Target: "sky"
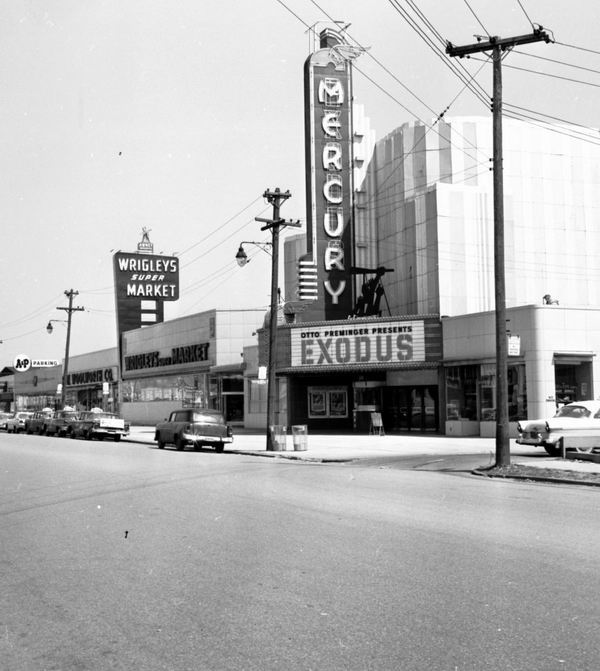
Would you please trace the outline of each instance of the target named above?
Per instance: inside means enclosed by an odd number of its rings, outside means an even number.
[[[354,63],[354,98],[363,107],[378,140],[403,123],[419,119],[429,125],[440,115],[489,115],[489,108],[461,82],[444,57],[442,39],[457,45],[473,44],[480,35],[514,36],[532,33],[532,22],[551,32],[556,42],[527,44],[506,55],[503,70],[503,98],[512,108],[541,120],[541,114],[593,129],[599,125],[600,51],[595,44],[600,8],[596,0],[372,0],[177,0],[14,0],[0,4],[0,237],[0,366],[12,366],[16,356],[63,360],[67,326],[58,320],[51,335],[45,331],[49,319],[65,320],[66,290],[79,291],[72,305],[85,308],[73,314],[70,355],[76,355],[117,346],[112,260],[115,251],[135,251],[145,226],[156,252],[180,258],[180,299],[165,304],[166,320],[212,309],[269,308],[270,258],[255,245],[245,247],[252,262],[240,269],[234,259],[240,242],[269,240],[254,217],[270,217],[272,210],[261,194],[277,187],[292,193],[281,209],[281,217],[305,222],[303,64],[314,44],[313,33],[338,21],[346,28],[348,41],[369,49]],[[491,96],[492,66],[481,57],[459,62]]]

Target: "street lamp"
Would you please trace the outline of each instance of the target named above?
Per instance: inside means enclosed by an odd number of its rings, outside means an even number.
[[[67,323],[67,330],[65,354],[62,376],[61,397],[61,408],[64,408],[66,395],[66,387],[68,372],[70,343],[71,323],[72,313],[76,311],[83,311],[85,307],[73,307],[73,297],[78,295],[78,291],[70,290],[64,290],[65,295],[69,298],[69,303],[68,307],[57,307],[56,309],[66,311],[68,316],[66,321]],[[50,319],[46,327],[47,334],[52,334],[53,330],[52,323],[59,321],[63,322],[66,320],[54,320]]]
[[[275,425],[275,411],[277,403],[275,369],[276,355],[278,291],[278,263],[279,231],[281,227],[289,226],[298,227],[302,225],[297,221],[286,221],[280,218],[279,214],[281,203],[291,197],[290,191],[282,192],[277,187],[274,191],[266,190],[262,196],[273,206],[273,219],[267,219],[255,217],[256,221],[264,223],[260,230],[271,230],[272,243],[245,243],[249,244],[255,244],[268,253],[264,245],[270,245],[271,265],[271,291],[270,302],[268,359],[267,378],[267,410],[266,447],[267,451],[276,451],[271,433],[270,427]],[[249,261],[241,243],[235,260],[242,267]]]
[[[240,244],[238,251],[235,257],[237,262],[240,267],[244,267],[250,260],[247,255],[243,247],[244,244],[249,244],[254,245],[258,247],[263,250],[266,254],[272,255],[271,249],[272,247],[272,243],[268,242],[242,241]]]
[[[52,334],[53,330],[54,330],[52,324],[54,322],[58,322],[65,323],[68,321],[66,320],[62,320],[50,319],[46,327],[46,330],[48,334]]]

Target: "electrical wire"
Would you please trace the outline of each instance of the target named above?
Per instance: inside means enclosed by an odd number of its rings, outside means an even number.
[[[598,136],[598,128],[594,128],[581,124],[575,122],[571,122],[559,117],[532,110],[504,101],[503,102],[503,106],[509,106],[516,109],[521,110],[528,113],[546,117],[555,121],[573,126],[579,127],[588,131],[592,135]]]
[[[180,256],[187,253],[200,244],[204,242],[224,227],[248,209],[261,200],[262,196],[259,196],[251,202],[228,219],[218,228],[216,228],[210,233],[203,238],[186,249],[180,253]]]
[[[521,1],[522,0],[517,0],[517,2],[522,10],[532,29],[535,29],[535,27],[524,7]]]
[[[528,53],[517,49],[512,49],[512,53],[524,56],[557,64],[589,72],[596,74],[600,74],[600,72],[598,69],[590,68],[566,62],[553,59],[546,57]]]
[[[600,84],[579,80],[550,73],[541,72],[518,66],[505,64],[504,67],[515,70],[523,71],[529,73],[552,78],[571,82],[584,85],[593,87],[600,88]],[[476,61],[480,61],[483,59],[475,57],[471,57],[472,60]]]
[[[481,21],[478,16],[472,8],[467,0],[463,0],[468,8],[479,24],[482,29],[483,29],[485,36],[489,37],[490,35],[489,31],[487,31],[487,30]]]
[[[569,44],[558,41],[554,41],[554,44],[562,46],[569,48],[595,54],[600,56],[600,51],[594,50],[587,48]]]

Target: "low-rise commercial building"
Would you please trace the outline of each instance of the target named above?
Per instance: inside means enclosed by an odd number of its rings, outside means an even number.
[[[512,436],[516,437],[516,424],[517,420],[549,417],[554,414],[558,405],[573,401],[600,398],[600,309],[551,305],[526,305],[507,309],[507,335],[509,339],[508,374],[508,388],[509,418]],[[442,319],[444,357],[445,433],[449,435],[470,435],[493,436],[495,432],[496,386],[495,312],[484,312]]]
[[[125,332],[122,336],[122,386],[121,410],[124,417],[132,423],[153,424],[164,419],[173,409],[194,406],[222,410],[229,424],[244,425],[243,349],[256,342],[256,331],[264,320],[264,310],[212,310],[207,311]]]

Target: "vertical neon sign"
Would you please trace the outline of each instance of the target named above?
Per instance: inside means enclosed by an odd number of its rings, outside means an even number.
[[[350,272],[353,262],[352,179],[351,59],[357,55],[335,32],[325,30],[320,39],[329,46],[313,53],[305,62],[305,119],[307,195],[307,254],[300,259],[299,270],[300,299],[310,301],[302,319],[309,321],[344,319],[352,314],[354,301],[352,276]]]

